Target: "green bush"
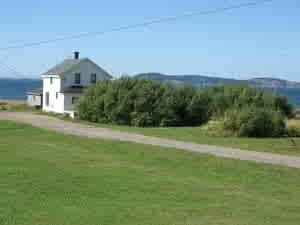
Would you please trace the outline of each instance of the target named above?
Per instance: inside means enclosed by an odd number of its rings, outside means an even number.
[[[288,127],[287,130],[287,135],[290,137],[300,137],[300,128],[291,126],[292,127]]]
[[[190,86],[177,86],[167,83],[162,84],[152,80],[123,77],[123,78],[111,81],[103,81],[89,87],[80,100],[78,106],[78,114],[80,119],[101,123],[110,123],[122,125],[129,125],[142,127],[169,126],[193,126],[205,124],[212,118],[220,119],[225,117],[224,128],[229,131],[234,133],[239,136],[258,137],[266,136],[273,137],[282,135],[285,127],[284,118],[293,116],[294,112],[294,108],[285,97],[260,89],[252,88],[245,85],[227,85],[204,89],[196,89]]]
[[[274,105],[276,109],[282,112],[286,117],[290,118],[294,118],[296,115],[296,111],[293,106],[293,105],[289,103],[287,96],[275,95],[274,101]]]
[[[4,111],[7,110],[7,106],[5,105],[0,105],[0,111]]]
[[[208,121],[208,119],[204,121],[200,120],[202,116],[201,112],[198,112],[196,118],[192,118],[191,115],[190,105],[192,104],[193,99],[196,94],[196,90],[189,86],[182,86],[174,87],[170,85],[164,85],[162,94],[163,93],[159,100],[157,109],[160,115],[160,126],[188,126],[199,125]]]
[[[144,112],[146,113],[132,113],[136,115],[133,115],[132,123],[131,125],[138,127],[144,127],[153,126],[153,124],[155,124],[153,120],[153,118],[150,113]]]
[[[209,102],[203,94],[198,93],[196,89],[189,86],[183,86],[175,87],[169,84],[163,84],[150,80],[124,77],[118,80],[100,82],[88,88],[79,102],[78,107],[78,114],[80,119],[102,123],[111,123],[123,125],[129,125],[146,127],[151,126],[191,126],[200,125],[208,121],[209,117],[208,108],[209,110]]]
[[[211,98],[211,102],[210,106],[214,116],[219,117],[223,117],[225,112],[230,109],[234,108],[241,109],[245,107],[251,106],[261,108],[268,108],[276,111],[280,111],[284,116],[290,118],[295,115],[295,111],[293,105],[289,103],[287,97],[283,96],[261,89],[255,88],[250,87],[246,85],[236,84],[231,84],[227,85],[223,85],[215,87],[210,88],[205,90]]]
[[[238,136],[243,137],[279,137],[284,135],[286,130],[285,120],[281,113],[273,110],[263,108],[253,107],[246,107],[248,108],[230,110],[226,113],[224,121],[224,128],[229,130]]]
[[[188,121],[190,121],[193,123],[198,124],[202,124],[207,122],[210,118],[212,114],[210,107],[211,102],[211,98],[208,94],[207,92],[199,91],[193,96],[187,108],[188,112]]]

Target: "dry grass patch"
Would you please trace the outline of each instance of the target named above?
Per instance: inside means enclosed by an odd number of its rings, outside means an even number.
[[[24,105],[25,104],[25,100],[1,100],[0,98],[0,106],[1,104],[10,105]]]

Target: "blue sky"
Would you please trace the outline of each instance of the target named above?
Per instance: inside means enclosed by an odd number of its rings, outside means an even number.
[[[0,60],[25,75],[38,78],[40,74],[67,57],[71,57],[74,50],[79,50],[82,57],[89,57],[117,77],[122,73],[133,74],[144,72],[158,72],[170,74],[197,74],[216,75],[244,79],[260,76],[270,76],[292,80],[300,81],[300,50],[300,0],[274,0],[273,2],[253,7],[224,12],[217,14],[200,16],[182,20],[172,23],[161,24],[95,37],[91,37],[54,43],[35,47],[5,51],[0,51]],[[0,26],[1,30],[0,48],[20,43],[36,41],[79,33],[105,30],[124,25],[139,23],[153,19],[179,15],[184,13],[218,8],[234,4],[244,3],[251,0],[212,0],[206,1],[184,0],[158,0],[146,1],[136,0],[118,1],[114,0],[106,1],[101,0],[69,1],[55,0],[47,1],[31,0],[23,1],[12,0],[2,2],[0,10],[1,14]],[[6,72],[0,65],[0,77],[16,76],[16,74]]]

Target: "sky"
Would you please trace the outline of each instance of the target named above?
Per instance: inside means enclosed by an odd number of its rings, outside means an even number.
[[[240,79],[246,79],[254,77],[272,77],[300,81],[300,40],[300,0],[275,0],[261,5],[179,20],[175,22],[157,24],[150,26],[123,31],[47,44],[33,47],[0,51],[0,77],[24,77],[39,78],[41,73],[68,57],[72,57],[74,51],[80,51],[81,57],[88,57],[118,78],[122,74],[132,75],[147,72],[158,72],[173,75],[187,74],[217,76]],[[149,1],[133,0],[122,1],[118,0],[87,0],[83,1],[57,0],[46,1],[30,0],[23,1],[11,0],[1,2],[0,39],[0,48],[25,43],[50,39],[88,32],[109,30],[116,27],[144,22],[155,19],[214,9],[247,2],[252,0],[204,0],[200,1],[190,0],[153,0]]]

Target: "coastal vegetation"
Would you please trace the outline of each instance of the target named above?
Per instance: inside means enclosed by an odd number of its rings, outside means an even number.
[[[208,155],[123,142],[90,139],[66,135],[12,122],[0,121],[0,171],[1,175],[0,196],[0,224],[41,224],[45,225],[56,224],[108,224],[112,225],[117,224],[131,225],[144,224],[175,224],[179,225],[188,224],[206,225],[221,224],[250,224],[295,225],[299,224],[300,218],[299,210],[300,204],[300,170],[285,167],[235,160],[219,158]]]
[[[25,100],[0,100],[0,113],[1,111],[18,112],[40,112],[34,108],[27,105]]]
[[[236,84],[219,86],[205,89],[197,89],[190,86],[175,86],[168,83],[162,83],[147,79],[141,79],[125,77],[117,80],[100,82],[94,85],[90,86],[80,100],[78,106],[78,113],[80,119],[98,123],[107,123],[121,125],[126,125],[140,127],[156,127],[199,126],[207,123],[210,121],[218,121],[223,132],[232,136],[249,137],[282,137],[288,133],[285,120],[294,117],[294,108],[288,101],[286,97],[263,90],[254,88],[244,85]]]

